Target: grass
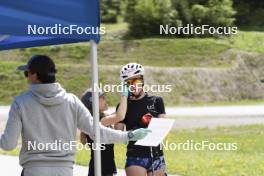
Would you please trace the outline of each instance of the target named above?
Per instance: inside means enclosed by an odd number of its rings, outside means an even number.
[[[230,66],[234,57],[230,60],[225,60],[221,58],[221,54],[231,48],[224,44],[216,42],[210,39],[198,40],[200,39],[169,39],[165,40],[156,38],[156,39],[133,40],[123,41],[118,41],[112,42],[110,41],[102,42],[99,48],[99,59],[99,64],[110,65],[123,65],[127,63],[132,61],[141,63],[143,65],[161,67],[221,67]]]
[[[119,83],[119,78],[118,73],[121,66],[129,62],[138,62],[146,66],[153,67],[158,70],[150,73],[148,77],[155,84],[167,83],[170,77],[173,79],[174,92],[170,95],[165,95],[165,99],[166,105],[172,106],[181,105],[208,105],[253,104],[263,101],[256,98],[249,99],[256,96],[248,96],[236,98],[230,97],[224,98],[233,102],[220,102],[216,99],[210,103],[204,103],[209,101],[199,99],[200,102],[182,101],[188,99],[195,100],[197,94],[189,95],[194,91],[200,80],[195,80],[196,73],[192,70],[194,67],[203,69],[208,68],[212,70],[207,73],[219,68],[230,69],[236,62],[236,55],[242,51],[255,52],[262,54],[264,53],[264,32],[246,31],[241,31],[236,35],[229,37],[218,38],[184,39],[180,38],[172,39],[153,38],[137,40],[123,40],[122,38],[127,31],[128,25],[124,23],[102,25],[106,27],[107,34],[102,36],[102,40],[98,48],[98,55],[100,81],[103,83]],[[34,54],[45,54],[51,56],[55,61],[59,69],[58,79],[67,90],[80,96],[85,89],[90,86],[90,71],[88,62],[89,50],[89,43],[80,43],[78,44],[72,44],[56,46],[40,47],[8,51],[1,52],[0,59],[0,104],[5,105],[10,104],[15,96],[19,95],[21,91],[26,90],[27,86],[23,78],[22,74],[13,72],[18,65],[23,64]],[[115,106],[119,98],[116,93],[112,96],[108,96],[110,106]],[[179,67],[185,69],[175,76],[165,69]],[[254,65],[260,65],[254,62],[254,59],[248,59]],[[201,88],[200,92],[208,92]],[[159,72],[159,68],[163,68],[163,70]],[[180,82],[187,85],[182,86]],[[224,85],[228,85],[228,80]]]
[[[232,90],[226,94],[226,92],[220,91],[218,93],[220,97],[223,96],[229,101],[221,101],[217,100],[214,91],[209,96],[210,90],[202,85],[207,83],[200,84],[200,80],[196,80],[195,73],[184,71],[182,74],[179,70],[179,76],[174,75],[170,75],[170,73],[163,69],[162,74],[158,71],[148,70],[148,75],[147,84],[158,84],[163,85],[172,84],[172,93],[162,93],[158,94],[163,97],[166,106],[212,106],[235,105],[256,105],[264,103],[263,99],[259,98],[250,98],[251,97],[255,97],[249,93],[246,94],[249,98],[243,97],[232,98],[238,91],[236,90],[232,92]],[[23,73],[14,71],[18,65],[25,64],[21,61],[0,61],[0,82],[1,80],[0,89],[0,105],[10,105],[14,98],[14,97],[27,90],[27,84],[25,79]],[[67,91],[75,94],[80,97],[85,90],[91,85],[91,77],[89,65],[79,64],[62,63],[58,64],[58,70],[57,81],[60,82]],[[99,80],[103,85],[112,84],[119,84],[118,67],[111,67],[104,65],[99,67]],[[110,106],[115,106],[119,102],[120,96],[118,93],[106,93],[107,99]],[[210,86],[215,86],[218,90],[220,87],[210,84]],[[171,81],[164,78],[169,78],[175,81]],[[232,80],[225,78],[227,82]],[[200,88],[198,92],[196,91],[197,87]],[[201,97],[205,97],[203,102]],[[184,97],[188,98],[185,100],[182,98]],[[213,74],[209,77],[212,78]]]
[[[1,104],[8,105],[11,103],[14,97],[19,95],[20,94],[22,90],[26,90],[27,85],[21,80],[24,80],[23,76],[17,72],[14,71],[16,67],[19,63],[17,62],[1,62],[0,65],[0,71],[1,69],[0,76],[0,82],[1,80],[0,89],[0,100]]]
[[[123,65],[129,62],[138,62],[145,66],[172,67],[221,67],[230,66],[234,58],[227,60],[223,59],[222,54],[230,48],[228,45],[215,41],[212,39],[169,39],[165,40],[161,39],[147,39],[143,40],[121,40],[109,41],[109,40],[101,42],[98,48],[99,65]],[[60,46],[56,46],[42,47],[18,50],[13,51],[12,55],[4,54],[0,56],[0,60],[14,60],[14,58],[25,62],[31,55],[38,54],[45,54],[51,56],[58,64],[65,63],[77,64],[80,63],[86,64],[88,62],[89,50],[89,44],[76,44]]]
[[[121,65],[130,61],[137,61],[149,66],[178,67],[216,67],[230,65],[231,61],[226,60],[222,60],[222,54],[229,49],[233,49],[252,52],[264,53],[264,32],[250,31],[239,31],[238,34],[230,37],[212,38],[197,38],[199,39],[191,38],[187,39],[177,38],[172,39],[166,38],[153,38],[137,40],[123,40],[122,38],[128,30],[128,23],[119,23],[117,24],[102,24],[102,26],[106,28],[106,34],[102,36],[102,40],[98,47],[99,60],[99,64],[112,65]],[[66,63],[64,62],[75,63],[86,62],[86,59],[89,53],[89,45],[86,43],[82,43],[78,44],[72,44],[56,46],[40,47],[26,49],[14,50],[11,52],[1,52],[0,60],[27,60],[32,54],[46,54],[52,56],[58,63]]]
[[[170,174],[179,174],[185,176],[206,176],[210,175],[217,176],[262,176],[264,172],[264,163],[263,159],[264,155],[263,151],[264,143],[263,137],[264,131],[263,125],[248,125],[250,126],[232,127],[223,127],[215,129],[200,129],[186,130],[172,131],[167,138],[168,143],[172,145],[176,143],[180,147],[180,143],[185,143],[189,141],[193,141],[193,143],[200,143],[203,141],[208,141],[211,143],[227,143],[236,143],[237,147],[237,150],[231,151],[220,151],[207,149],[200,151],[194,150],[188,151],[178,148],[178,150],[172,147],[172,150],[165,150],[165,156],[167,164],[167,169]],[[126,151],[125,146],[120,144],[121,145],[115,145],[116,160],[118,168],[124,168],[125,154]],[[79,151],[76,156],[76,163],[82,165],[87,166],[89,159],[89,151]],[[0,154],[6,154],[17,155],[17,150],[15,150],[10,153],[1,151]]]
[[[232,38],[227,39],[228,43],[236,49],[238,50],[251,52],[264,53],[264,32],[250,31],[239,31],[239,33],[238,34],[231,37]]]
[[[0,89],[0,105],[9,105],[13,101],[14,97],[19,95],[23,92],[26,91],[28,86],[25,78],[24,77],[23,73],[15,71],[18,66],[25,63],[19,61],[0,61],[0,82],[1,80]],[[57,81],[61,83],[61,84],[67,91],[75,94],[80,97],[85,90],[91,85],[91,76],[90,71],[88,66],[81,64],[73,64],[75,65],[67,64],[58,64],[58,69],[59,71],[57,77]],[[109,70],[107,73],[100,69],[100,82],[104,84],[112,84],[114,80],[115,84],[119,84],[118,74],[117,70]],[[117,104],[120,97],[118,93],[113,94],[109,94],[107,95],[109,103],[112,106]],[[109,74],[113,76],[109,76]]]
[[[225,59],[225,53],[231,49],[238,51],[246,51],[251,52],[264,53],[264,32],[248,31],[239,31],[238,34],[230,37],[212,38],[191,38],[187,39],[177,38],[171,39],[153,38],[137,40],[122,40],[122,36],[124,36],[127,31],[128,25],[125,23],[119,23],[117,24],[103,24],[102,26],[106,27],[106,34],[102,36],[102,40],[98,47],[99,61],[99,65],[122,65],[131,62],[139,62],[146,66],[169,67],[222,67],[231,66],[234,59],[234,57],[228,58]],[[45,54],[49,55],[56,60],[57,63],[87,63],[87,56],[89,56],[89,43],[81,43],[79,44],[72,44],[56,46],[40,47],[16,50],[9,52],[1,52],[0,60],[21,60],[26,61],[32,54]]]
[[[128,27],[126,23],[120,23],[116,25],[105,25],[108,33],[102,37],[102,41],[98,47],[100,70],[100,82],[107,83],[118,83],[118,74],[117,70],[120,66],[129,62],[139,62],[144,65],[167,68],[168,67],[177,67],[224,68],[231,67],[235,61],[235,54],[246,51],[264,54],[264,32],[248,31],[240,31],[237,35],[215,39],[211,38],[197,39],[167,39],[155,38],[136,40],[124,40],[122,39],[126,32]],[[199,142],[206,140],[213,142],[234,142],[238,144],[238,151],[165,151],[169,174],[177,173],[186,176],[206,176],[210,175],[217,176],[262,176],[264,172],[263,150],[264,146],[263,134],[264,134],[263,125],[251,125],[252,126],[217,128],[219,129],[200,129],[189,131],[185,130],[175,131],[171,132],[167,139],[170,142],[184,143],[188,140]],[[59,68],[58,80],[69,92],[73,92],[79,96],[90,83],[89,68],[86,66],[89,54],[89,45],[85,43],[58,46],[42,47],[1,52],[0,59],[0,104],[6,105],[11,103],[14,97],[18,95],[23,91],[27,89],[27,85],[21,73],[14,72],[15,68],[19,65],[26,62],[29,57],[34,54],[46,54],[51,56],[56,62]],[[209,105],[251,105],[262,104],[264,100],[258,99],[251,100],[245,99],[235,102],[220,102],[206,103],[202,102],[196,103],[190,103],[178,102],[178,98],[175,94],[167,98],[168,105],[188,105],[192,106]],[[120,168],[124,168],[125,154],[126,149],[124,145],[116,145],[115,150],[117,166]],[[87,166],[89,159],[89,151],[79,151],[76,156],[76,163]],[[107,96],[111,106],[116,104],[118,100],[118,96]],[[1,154],[18,155],[18,149],[11,152],[6,152],[0,151]],[[229,58],[225,55],[230,49],[234,53]],[[103,66],[117,66],[117,68],[111,67],[108,68]],[[162,76],[158,82],[164,82]]]

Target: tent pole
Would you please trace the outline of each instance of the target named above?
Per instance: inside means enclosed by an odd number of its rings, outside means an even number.
[[[98,86],[99,88],[98,79],[98,72],[97,53],[97,45],[95,41],[91,40],[90,42],[91,50],[91,60],[92,80],[92,86],[93,94],[92,92],[93,108],[93,113],[94,121],[93,121],[95,137],[94,143],[96,147],[96,149],[94,152],[94,162],[95,176],[101,176],[101,151],[99,150],[100,148],[100,138],[99,119],[99,99]]]

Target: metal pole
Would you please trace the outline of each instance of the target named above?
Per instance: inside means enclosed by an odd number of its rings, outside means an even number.
[[[94,162],[95,176],[101,176],[101,159],[100,142],[100,138],[99,119],[99,104],[98,81],[98,72],[97,53],[97,45],[94,41],[90,41],[91,51],[91,60],[92,80],[92,95],[93,105],[94,131],[95,135],[94,144],[96,146],[96,150],[94,152]]]

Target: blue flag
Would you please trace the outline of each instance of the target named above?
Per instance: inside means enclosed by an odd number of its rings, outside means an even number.
[[[19,48],[24,48],[38,46],[52,45],[57,44],[72,43],[93,40],[98,43],[100,39],[100,23],[99,0],[17,0],[13,1],[5,0],[0,0],[0,50]]]

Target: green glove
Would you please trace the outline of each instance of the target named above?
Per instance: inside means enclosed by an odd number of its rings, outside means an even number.
[[[129,96],[129,92],[128,87],[125,83],[122,88],[122,90],[121,95],[124,96],[128,97]]]
[[[137,129],[133,131],[131,131],[128,133],[128,137],[129,141],[136,141],[144,138],[148,135],[147,134],[151,132],[151,130],[144,128],[139,128],[141,129]]]

